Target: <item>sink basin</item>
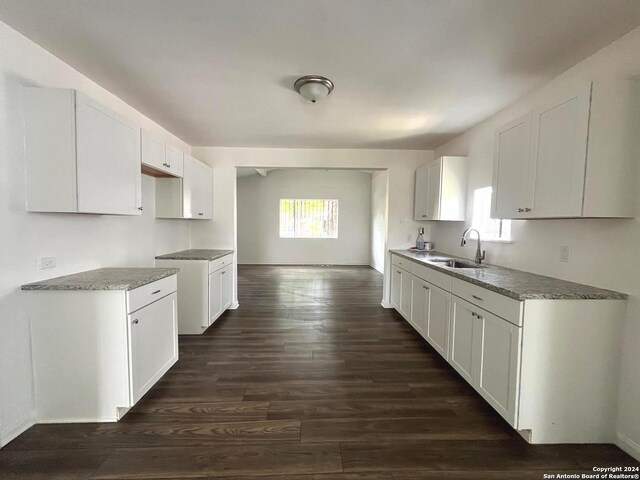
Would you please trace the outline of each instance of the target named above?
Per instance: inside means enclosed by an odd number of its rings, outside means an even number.
[[[469,263],[456,260],[448,260],[434,261],[433,263],[439,264],[439,265],[451,268],[483,268],[483,265],[478,265],[474,263]]]

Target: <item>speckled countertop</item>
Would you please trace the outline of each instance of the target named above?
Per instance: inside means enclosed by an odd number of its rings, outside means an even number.
[[[204,260],[211,261],[229,254],[233,254],[233,250],[224,250],[202,249],[190,249],[158,256],[154,258],[162,260]]]
[[[92,270],[22,285],[21,290],[131,290],[178,273],[179,268],[102,268],[100,269]]]
[[[433,263],[434,261],[446,259],[456,259],[471,263],[468,259],[463,259],[438,252],[431,252],[419,253],[406,250],[390,250],[390,252],[418,262],[436,270],[518,300],[535,299],[627,299],[626,294],[544,276],[508,268],[485,264],[480,268],[456,269]]]

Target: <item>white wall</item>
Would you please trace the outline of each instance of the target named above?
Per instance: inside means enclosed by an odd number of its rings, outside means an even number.
[[[385,245],[386,241],[388,203],[388,175],[387,171],[375,171],[371,177],[371,247],[370,266],[384,274]]]
[[[371,173],[349,170],[283,169],[269,172],[265,178],[257,174],[238,178],[237,190],[238,200],[238,264],[308,264],[341,265],[368,265],[370,256],[371,196]],[[338,199],[338,239],[279,238],[279,202],[281,198],[316,199]]]
[[[30,351],[29,320],[24,311],[32,292],[20,292],[20,285],[37,280],[104,266],[152,266],[156,254],[188,248],[190,244],[189,224],[185,221],[154,220],[154,179],[143,176],[142,188],[144,212],[142,217],[128,217],[29,213],[25,212],[24,181],[23,134],[20,90],[22,85],[68,88],[76,88],[138,123],[178,147],[189,150],[187,145],[102,88],[4,24],[0,23],[0,398],[0,447],[31,424],[33,416],[32,372]],[[36,270],[38,256],[57,256],[57,268],[50,270]]]
[[[486,243],[487,262],[624,292],[630,294],[622,347],[622,358],[618,428],[620,445],[628,439],[640,446],[640,351],[640,206],[635,220],[599,219],[514,221],[512,229],[514,244]],[[573,82],[594,80],[593,115],[599,109],[606,110],[610,101],[606,94],[606,88],[596,89],[617,79],[629,79],[640,75],[640,27],[515,104],[437,149],[436,155],[468,155],[470,159],[469,191],[491,184],[494,132],[497,127],[526,112],[547,95]],[[458,247],[463,225],[433,222],[431,231],[438,250],[472,258],[474,242],[465,248]],[[565,264],[559,261],[560,246],[570,246],[570,262]],[[640,135],[640,124],[626,126],[635,129],[636,135]],[[640,178],[636,177],[635,184],[640,188]],[[579,331],[575,338],[579,342]]]
[[[404,248],[414,244],[418,226],[425,226],[426,222],[413,222],[413,190],[415,169],[433,159],[433,151],[390,150],[308,149],[193,147],[192,153],[197,158],[214,167],[214,220],[212,224],[194,223],[192,227],[192,244],[194,248],[231,248],[237,250],[236,227],[236,167],[319,168],[372,169],[388,169],[389,193],[389,204],[388,223],[386,232],[388,248]],[[384,299],[388,302],[389,286],[387,279],[384,289]],[[388,267],[389,255],[385,254],[385,262]]]

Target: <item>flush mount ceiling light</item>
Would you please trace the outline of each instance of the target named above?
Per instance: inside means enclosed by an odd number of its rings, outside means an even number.
[[[329,95],[335,87],[332,81],[325,77],[317,75],[308,75],[299,78],[295,81],[294,86],[295,90],[304,98],[314,104],[319,100]]]

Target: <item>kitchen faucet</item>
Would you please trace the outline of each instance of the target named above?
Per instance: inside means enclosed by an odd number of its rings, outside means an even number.
[[[467,228],[463,233],[460,246],[462,247],[466,245],[467,235],[473,230],[477,235],[477,247],[475,259],[475,263],[479,265],[481,264],[482,260],[485,260],[486,252],[481,250],[481,240],[479,231],[475,229],[471,228]]]

